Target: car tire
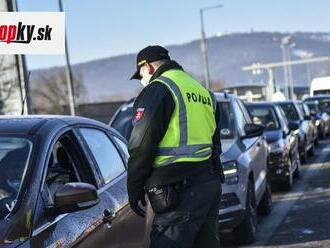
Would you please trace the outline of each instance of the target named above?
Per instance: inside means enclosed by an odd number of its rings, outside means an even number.
[[[300,177],[300,167],[301,165],[299,157],[297,159],[297,166],[295,170],[293,176],[295,177],[293,178],[299,179]]]
[[[253,180],[250,179],[248,183],[247,194],[246,208],[243,221],[240,223],[238,227],[234,228],[233,232],[234,236],[238,239],[239,243],[244,244],[249,244],[253,242],[254,242],[257,225],[257,210],[255,197]]]
[[[319,131],[318,134],[320,140],[323,140],[325,137],[325,128],[322,126],[321,126]]]
[[[270,214],[272,210],[272,195],[271,184],[270,184],[267,179],[266,186],[266,188],[261,201],[259,204],[258,209],[258,214],[265,216]]]
[[[308,156],[307,151],[305,146],[304,145],[304,150],[302,155],[300,155],[300,159],[301,163],[305,164],[306,162],[307,164],[307,158]]]
[[[286,176],[285,181],[285,187],[288,191],[289,190],[292,188],[293,184],[293,174],[291,170],[288,176]]]
[[[315,152],[315,145],[314,142],[308,152],[308,156],[310,156],[310,157],[314,156]]]

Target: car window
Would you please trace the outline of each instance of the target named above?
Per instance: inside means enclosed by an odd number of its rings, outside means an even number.
[[[302,106],[303,106],[303,110],[306,116],[310,116],[310,110],[307,104],[303,103]]]
[[[257,124],[261,124],[265,126],[265,130],[269,131],[276,130],[280,129],[279,121],[278,120],[276,114],[274,110],[271,106],[251,106],[251,105],[247,107],[249,109],[252,119],[253,123]]]
[[[252,123],[252,121],[248,112],[245,106],[241,100],[237,100],[238,103],[244,116],[247,123]]]
[[[289,130],[287,117],[285,115],[284,111],[282,110],[283,109],[277,106],[276,108],[280,122],[282,126],[282,128],[285,132],[286,133],[287,133],[291,130]]]
[[[280,104],[280,105],[286,116],[289,121],[298,121],[300,120],[299,115],[294,105],[295,104],[289,103],[283,103],[285,104]]]
[[[67,183],[72,182],[81,182],[80,178],[78,174],[76,166],[69,151],[66,147],[62,145],[59,140],[54,146],[51,155],[51,157],[48,163],[48,167],[46,177],[46,183],[52,200],[57,189]]]
[[[219,121],[220,131],[220,135],[221,139],[232,139],[234,135],[233,130],[233,115],[230,107],[230,103],[228,102],[218,102],[219,109],[220,115]]]
[[[239,105],[236,100],[233,100],[233,110],[236,120],[238,130],[240,134],[240,135],[244,136],[245,135],[245,131],[244,129],[246,122],[246,120],[242,111]]]
[[[80,130],[94,157],[97,163],[101,173],[104,179],[105,183],[108,183],[124,172],[125,168],[124,163],[118,151],[115,146],[107,135],[102,131],[90,128],[81,128]]]
[[[0,137],[0,220],[5,218],[11,211],[14,207],[17,201],[17,197],[20,190],[21,184],[23,180],[25,170],[28,164],[32,148],[32,143],[28,139],[15,137]]]
[[[113,136],[113,137],[115,141],[119,146],[124,153],[125,155],[126,163],[128,159],[129,158],[129,154],[127,146],[127,144],[125,143],[120,139],[115,136]]]

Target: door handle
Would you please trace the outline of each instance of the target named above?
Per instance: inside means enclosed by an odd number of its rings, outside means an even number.
[[[103,213],[103,222],[108,223],[112,224],[111,223],[112,221],[115,217],[115,213],[112,211],[108,209],[105,209]]]

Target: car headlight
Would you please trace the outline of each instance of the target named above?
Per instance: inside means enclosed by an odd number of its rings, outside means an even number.
[[[273,142],[269,144],[269,151],[273,153],[276,153],[283,152],[283,141],[275,141],[277,142]]]
[[[236,161],[230,161],[222,164],[223,165],[223,169],[225,178],[225,183],[230,185],[231,184],[237,184],[238,182],[238,165]]]
[[[319,126],[320,124],[320,120],[316,120],[315,123],[316,126]]]

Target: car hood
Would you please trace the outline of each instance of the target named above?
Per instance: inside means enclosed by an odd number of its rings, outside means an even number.
[[[269,143],[272,143],[282,138],[283,134],[284,133],[280,130],[275,130],[273,131],[264,131],[264,136],[266,137],[266,141]]]

